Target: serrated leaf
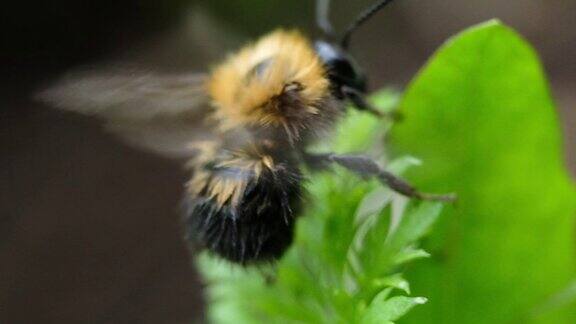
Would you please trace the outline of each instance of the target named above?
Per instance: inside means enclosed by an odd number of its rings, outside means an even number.
[[[407,280],[406,281],[402,275],[403,274],[398,273],[393,275],[392,275],[379,279],[378,278],[374,284],[381,287],[390,287],[395,288],[401,290],[407,294],[410,294],[410,286]]]
[[[424,236],[430,229],[439,216],[443,206],[441,203],[433,202],[421,202],[411,207],[406,213],[396,231],[389,236],[386,243],[386,250],[388,250],[392,253],[397,253],[403,248],[409,245]]]
[[[399,265],[419,259],[431,257],[429,253],[421,249],[416,249],[412,247],[407,247],[401,251],[395,256],[394,261],[395,264]]]
[[[360,322],[362,324],[374,324],[395,321],[404,315],[415,306],[426,303],[428,299],[421,297],[415,297],[397,296],[385,300],[377,296],[370,305]]]
[[[370,229],[363,238],[363,245],[371,247],[357,252],[363,271],[363,276],[360,280],[362,284],[367,282],[366,278],[379,278],[384,275],[387,275],[398,266],[397,260],[408,247],[423,236],[437,219],[442,209],[442,204],[431,202],[423,202],[414,204],[404,210],[402,218],[395,231],[388,235],[390,227],[391,209],[387,208],[379,215],[375,219]]]

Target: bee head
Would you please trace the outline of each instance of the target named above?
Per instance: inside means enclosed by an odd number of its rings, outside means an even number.
[[[348,27],[339,41],[331,41],[319,40],[315,42],[315,49],[317,54],[323,62],[327,70],[328,76],[332,85],[332,90],[338,99],[345,99],[344,88],[363,94],[367,92],[367,78],[364,72],[349,53],[348,50],[351,38],[355,31],[375,14],[394,0],[380,0],[360,14]],[[317,24],[324,34],[325,38],[333,40],[337,39],[334,35],[335,33],[328,17],[330,0],[317,0]]]
[[[317,54],[323,62],[326,68],[335,95],[341,100],[344,96],[342,93],[342,87],[349,87],[361,93],[365,93],[367,90],[367,78],[364,72],[352,57],[340,45],[323,40],[319,40],[314,43]]]

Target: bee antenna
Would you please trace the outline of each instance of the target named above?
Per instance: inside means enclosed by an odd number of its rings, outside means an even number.
[[[334,29],[329,17],[331,0],[316,0],[316,21],[317,25],[324,35],[329,37],[333,37],[334,33]]]
[[[341,41],[341,45],[343,49],[347,49],[349,46],[351,36],[356,29],[362,25],[368,20],[375,14],[389,4],[395,0],[380,0],[362,12],[349,26],[345,32],[343,37]]]

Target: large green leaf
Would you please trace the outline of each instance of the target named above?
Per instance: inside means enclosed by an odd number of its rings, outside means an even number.
[[[575,274],[574,245],[576,195],[564,165],[558,119],[540,63],[533,49],[511,29],[496,21],[492,21],[466,31],[449,42],[437,52],[409,88],[401,104],[405,120],[393,128],[392,141],[395,151],[418,156],[424,163],[423,167],[411,169],[407,176],[427,191],[456,191],[460,199],[442,220],[426,248],[435,258],[417,264],[408,274],[415,294],[429,297],[429,303],[409,315],[409,323],[509,323],[526,322],[575,323],[574,308],[550,313],[536,312],[553,295],[566,287]]]

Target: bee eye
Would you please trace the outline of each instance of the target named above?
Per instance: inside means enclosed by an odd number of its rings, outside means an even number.
[[[349,61],[344,59],[337,59],[327,63],[329,64],[329,68],[331,69],[333,73],[337,73],[339,76],[344,77],[349,79],[353,79],[356,78],[357,74],[356,70],[354,69]]]

